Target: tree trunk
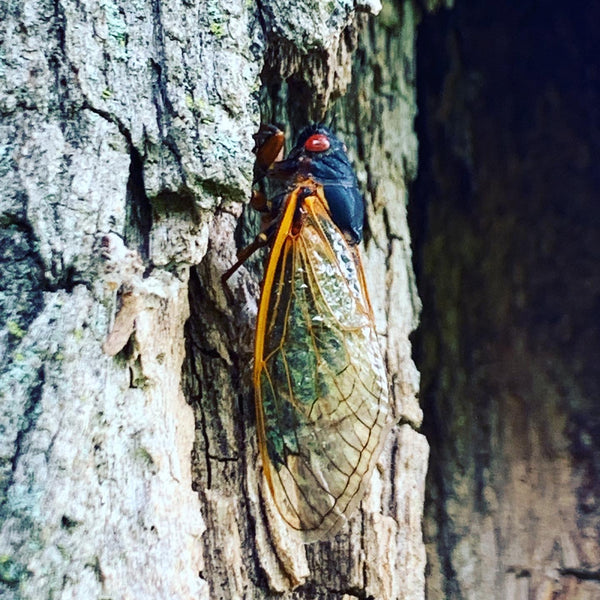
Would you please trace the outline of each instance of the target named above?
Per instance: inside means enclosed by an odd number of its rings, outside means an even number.
[[[0,104],[3,116],[0,161],[4,190],[2,202],[2,349],[0,590],[6,598],[269,598],[411,598],[423,598],[424,566],[421,521],[428,445],[418,430],[422,415],[415,398],[419,378],[410,356],[409,334],[416,326],[419,303],[413,279],[406,215],[406,186],[416,173],[414,32],[422,9],[413,1],[386,7],[380,18],[367,17],[345,2],[125,2],[26,1],[2,6],[3,65]],[[227,303],[219,278],[235,259],[236,250],[257,232],[257,217],[242,209],[249,196],[252,176],[252,136],[261,120],[282,122],[291,133],[326,114],[338,117],[335,126],[350,149],[367,202],[368,227],[363,256],[397,410],[397,425],[390,435],[362,508],[337,538],[305,547],[281,524],[261,486],[249,367],[262,258],[252,258],[232,281],[235,304]],[[377,12],[376,1],[357,3],[359,9]]]
[[[419,280],[424,306],[418,349],[425,417],[424,428],[432,447],[425,526],[429,566],[427,597],[431,600],[496,600],[600,599],[600,425],[598,364],[600,359],[598,316],[600,292],[598,226],[598,174],[600,103],[598,32],[599,9],[594,2],[574,12],[572,5],[530,2],[487,3],[461,0],[453,11],[426,19],[419,32],[420,172],[412,203]]]

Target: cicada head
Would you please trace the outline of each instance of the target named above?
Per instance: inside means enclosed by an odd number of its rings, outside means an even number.
[[[275,163],[270,173],[273,177],[294,182],[298,180],[310,180],[322,186],[332,219],[351,244],[357,244],[362,238],[362,234],[365,210],[363,198],[359,190],[354,172],[343,142],[324,125],[311,125],[303,130],[296,143],[285,160]]]

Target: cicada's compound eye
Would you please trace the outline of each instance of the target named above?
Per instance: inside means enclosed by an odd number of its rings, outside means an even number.
[[[305,150],[312,152],[323,152],[329,149],[331,144],[329,139],[326,134],[317,133],[312,135],[308,138],[304,144]]]

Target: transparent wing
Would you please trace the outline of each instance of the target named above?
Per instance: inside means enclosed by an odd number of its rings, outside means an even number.
[[[279,511],[290,526],[303,532],[306,540],[311,541],[332,534],[343,525],[361,498],[392,420],[385,367],[377,338],[357,248],[349,245],[329,217],[321,188],[303,200],[301,208],[287,207],[269,259],[259,311],[255,365],[255,381],[258,429],[266,478]]]

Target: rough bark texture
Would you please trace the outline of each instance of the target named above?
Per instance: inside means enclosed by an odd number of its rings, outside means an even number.
[[[201,495],[209,532],[203,537],[206,568],[214,597],[242,597],[339,598],[363,597],[417,599],[423,597],[424,557],[419,523],[428,445],[417,430],[422,416],[415,399],[418,380],[410,355],[409,333],[415,327],[419,303],[413,281],[406,215],[406,183],[416,172],[416,140],[411,126],[415,115],[414,38],[418,12],[410,2],[398,8],[388,7],[378,19],[360,18],[338,32],[333,44],[321,34],[308,38],[304,32],[297,39],[288,31],[284,47],[279,37],[271,38],[263,73],[262,120],[286,124],[292,138],[305,123],[323,117],[326,100],[347,92],[331,111],[337,118],[336,130],[344,137],[352,154],[367,199],[369,227],[364,256],[371,294],[384,344],[398,410],[399,425],[389,439],[361,512],[353,519],[351,527],[330,541],[305,546],[283,526],[259,480],[251,384],[251,351],[261,257],[254,258],[230,281],[236,304],[228,306],[217,279],[233,259],[234,244],[231,233],[240,212],[221,214],[211,236],[207,256],[192,278],[187,381],[196,412],[197,430],[194,459],[194,482]],[[258,230],[258,218],[247,209],[238,226],[239,246],[249,242]],[[298,51],[320,44],[305,57]]]
[[[576,12],[568,5],[527,2],[489,3],[461,0],[454,11],[425,20],[419,38],[420,170],[413,211],[419,280],[424,306],[419,347],[426,432],[432,446],[426,522],[429,568],[427,587],[429,600],[488,599],[600,599],[600,422],[598,372],[599,358],[600,261],[597,157],[600,153],[600,90],[597,4]]]
[[[355,9],[377,11],[369,2],[250,2],[242,1],[89,2],[29,0],[1,5],[0,166],[4,190],[1,211],[1,331],[0,546],[0,589],[4,598],[263,598],[278,595],[299,598],[422,598],[424,557],[420,526],[427,455],[426,439],[416,431],[422,416],[415,399],[418,376],[410,357],[408,335],[417,322],[418,302],[412,275],[406,215],[406,183],[416,172],[414,46],[418,7],[412,2],[387,7],[379,21],[359,16]],[[237,247],[256,232],[256,219],[249,214],[238,221],[251,186],[252,136],[262,118],[282,121],[294,132],[310,118],[319,118],[347,88],[352,92],[337,108],[337,127],[353,151],[368,203],[369,231],[365,246],[365,263],[398,408],[398,426],[389,439],[361,513],[337,539],[305,548],[279,523],[260,487],[248,365],[261,264],[258,256],[232,281],[236,305],[227,304],[218,277],[233,261]]]

